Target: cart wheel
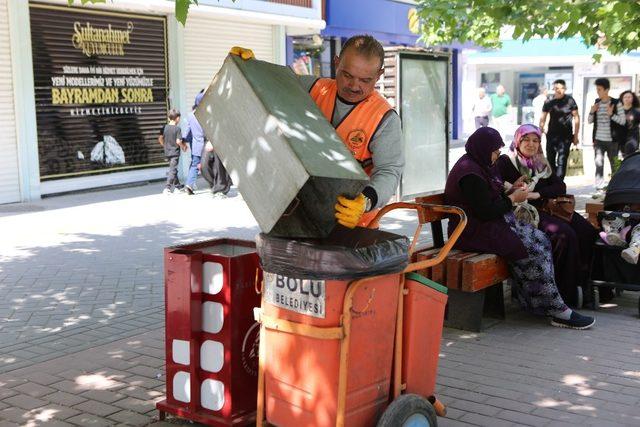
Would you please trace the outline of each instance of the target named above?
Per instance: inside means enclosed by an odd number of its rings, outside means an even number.
[[[428,400],[416,394],[406,394],[400,396],[389,405],[378,422],[377,427],[437,427],[437,422],[435,410]]]
[[[577,309],[581,309],[583,307],[584,299],[584,295],[583,290],[581,286],[577,286],[576,289],[577,294],[576,307]]]

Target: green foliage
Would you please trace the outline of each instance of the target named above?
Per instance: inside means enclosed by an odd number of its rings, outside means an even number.
[[[192,3],[196,5],[198,4],[198,0],[175,0],[175,15],[177,20],[184,26],[186,23],[187,16],[189,8]]]
[[[187,18],[189,8],[192,4],[197,5],[199,0],[175,0],[175,15],[177,20],[185,26]],[[106,3],[106,0],[80,0],[81,4],[84,5],[88,3]],[[74,2],[74,0],[68,0],[68,4],[71,6]],[[234,2],[237,0],[231,0]]]
[[[512,26],[514,39],[520,38],[525,41],[535,37],[541,37],[565,39],[580,37],[586,45],[605,49],[614,55],[626,53],[640,48],[640,1],[632,0],[443,0],[416,0],[420,24],[421,41],[429,45],[449,44],[455,41],[463,42],[472,42],[477,45],[489,48],[500,48],[500,29],[506,26]]]

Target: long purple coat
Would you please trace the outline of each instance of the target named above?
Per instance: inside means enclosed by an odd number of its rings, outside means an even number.
[[[489,187],[491,200],[496,202],[501,199],[502,190],[502,183],[492,170],[491,153],[504,145],[501,136],[495,129],[484,127],[477,130],[469,138],[465,146],[467,154],[463,155],[456,163],[448,175],[444,193],[445,203],[462,208],[467,214],[468,220],[467,225],[456,243],[455,247],[462,250],[493,253],[503,257],[510,261],[514,261],[527,258],[527,251],[521,240],[502,217],[484,221],[474,215],[474,207],[470,205],[464,196],[460,187],[460,180],[468,175],[475,175],[483,179]],[[449,235],[458,223],[457,219],[453,218],[449,220]]]

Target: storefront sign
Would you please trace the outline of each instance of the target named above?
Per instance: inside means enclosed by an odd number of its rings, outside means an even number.
[[[280,307],[306,315],[321,318],[325,318],[325,309],[326,289],[324,280],[312,280],[291,278],[282,275],[264,272],[264,284],[265,300],[271,304]]]
[[[32,3],[30,13],[40,171],[42,180],[162,165],[164,161],[163,149],[157,142],[159,131],[166,122],[168,77],[167,72],[166,21],[164,17],[137,15]]]

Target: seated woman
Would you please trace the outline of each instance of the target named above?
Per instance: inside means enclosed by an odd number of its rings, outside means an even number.
[[[538,229],[544,232],[551,242],[556,284],[564,301],[572,307],[578,303],[578,286],[585,290],[593,246],[598,236],[597,231],[585,218],[578,214],[573,213],[570,223],[540,210],[545,199],[557,197],[566,194],[566,184],[553,173],[542,151],[540,129],[533,125],[527,124],[521,126],[516,130],[509,154],[500,156],[494,166],[496,173],[506,183],[511,184],[524,182],[530,191],[527,197],[530,204],[538,208],[539,218]]]
[[[495,175],[491,167],[500,155],[500,149],[504,144],[500,135],[495,129],[486,127],[477,129],[469,138],[465,147],[467,153],[460,158],[450,172],[445,186],[445,202],[464,209],[468,217],[467,225],[456,243],[455,247],[463,250],[493,253],[505,258],[509,263],[515,287],[515,293],[522,306],[534,314],[551,316],[553,326],[581,329],[590,328],[595,322],[594,318],[582,315],[570,309],[565,303],[559,293],[555,282],[551,253],[551,245],[544,233],[531,226],[516,221],[512,211],[513,203],[527,200],[528,189],[520,187],[514,188],[510,195],[504,194],[502,181]],[[453,217],[449,222],[449,234],[457,224],[457,220]]]

